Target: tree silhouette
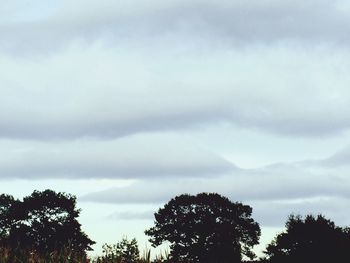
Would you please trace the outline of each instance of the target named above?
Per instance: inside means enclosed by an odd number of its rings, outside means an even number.
[[[140,262],[140,254],[138,246],[137,240],[134,238],[129,241],[125,236],[121,241],[116,243],[112,245],[106,244],[103,245],[103,250],[104,256],[103,256],[97,259],[103,262],[116,262],[135,263]]]
[[[147,235],[152,236],[149,240],[153,246],[157,246],[166,241],[170,242],[170,246],[171,250],[170,255],[172,259],[178,262],[198,262],[203,263],[208,262],[213,263],[218,262],[222,263],[229,262],[233,263],[237,262],[241,262],[243,255],[253,258],[254,254],[251,249],[254,245],[258,244],[260,233],[259,225],[251,217],[252,207],[238,203],[233,203],[227,198],[215,193],[201,193],[195,196],[186,194],[178,196],[172,199],[162,208],[155,214],[155,226],[145,231]]]
[[[279,234],[267,247],[265,253],[270,262],[297,263],[311,262],[324,263],[334,262],[341,263],[350,261],[350,233],[349,228],[343,228],[335,226],[334,222],[330,221],[321,215],[316,216],[308,215],[304,218],[299,215],[291,215],[286,222],[286,228],[285,232]]]
[[[23,198],[23,201],[18,200],[9,195],[0,195],[0,245],[34,251],[38,253],[48,253],[68,248],[75,253],[85,253],[85,250],[91,250],[91,245],[95,243],[87,237],[87,235],[81,231],[81,226],[77,219],[81,210],[76,208],[76,197],[65,193],[57,193],[51,190],[35,191],[29,196]]]

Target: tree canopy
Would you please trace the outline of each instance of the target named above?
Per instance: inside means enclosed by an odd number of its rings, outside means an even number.
[[[153,246],[157,246],[166,241],[170,242],[170,255],[176,262],[198,262],[203,263],[208,262],[212,263],[219,262],[223,263],[228,262],[241,262],[243,255],[253,259],[254,255],[251,249],[254,245],[258,244],[258,240],[260,236],[260,227],[251,217],[252,211],[251,207],[238,202],[234,203],[227,198],[215,193],[201,193],[194,196],[193,195],[183,194],[172,199],[155,213],[155,225],[144,232],[151,237],[149,240]]]
[[[350,233],[349,228],[336,227],[335,223],[321,215],[316,216],[308,215],[304,218],[298,215],[291,215],[286,222],[286,230],[278,235],[267,247],[265,252],[270,262],[296,263],[294,262],[303,263],[316,262],[321,263],[338,262],[336,263],[349,262],[350,258]]]
[[[137,240],[134,238],[129,241],[125,236],[122,240],[115,244],[110,245],[108,244],[104,244],[103,246],[103,250],[104,256],[97,258],[103,262],[117,262],[136,263],[140,262],[140,254],[138,246]]]
[[[0,195],[0,245],[7,247],[24,249],[34,251],[38,253],[48,253],[60,250],[64,248],[68,248],[72,251],[78,253],[85,253],[85,251],[91,249],[91,245],[95,243],[81,230],[81,226],[77,219],[81,211],[76,208],[76,197],[72,195],[63,193],[57,193],[51,190],[35,191],[30,195],[26,197],[21,201],[5,194]]]

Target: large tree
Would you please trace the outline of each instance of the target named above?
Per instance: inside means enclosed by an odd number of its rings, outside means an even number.
[[[76,197],[69,194],[61,193],[57,193],[51,190],[35,191],[29,196],[23,198],[23,201],[18,200],[9,195],[0,195],[0,244],[14,249],[18,248],[37,252],[38,253],[48,253],[64,249],[68,249],[72,252],[77,253],[85,253],[85,251],[91,249],[91,245],[95,243],[81,230],[81,226],[77,219],[81,210],[76,208]]]
[[[286,222],[286,230],[276,236],[272,243],[268,245],[265,252],[270,262],[277,263],[283,262],[284,263],[308,263],[312,262],[323,263],[335,262],[339,263],[346,262],[350,262],[350,233],[349,228],[338,227],[330,220],[321,215],[316,216],[310,215],[305,216],[304,218],[299,215],[291,215]]]
[[[190,195],[186,194],[178,196],[172,199],[155,213],[155,225],[144,232],[151,237],[149,240],[153,246],[157,246],[166,241],[170,242],[170,255],[172,259],[178,262],[198,262],[203,263],[208,262],[213,263],[218,262],[222,263],[229,262],[241,262],[243,255],[253,259],[254,255],[251,249],[254,245],[258,244],[260,233],[259,225],[251,218],[252,208],[241,203],[236,203],[232,202],[227,198],[215,193],[201,193],[197,195]]]

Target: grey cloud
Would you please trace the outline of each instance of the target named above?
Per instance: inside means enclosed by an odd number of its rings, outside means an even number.
[[[75,139],[84,137],[111,138],[123,137],[136,133],[201,128],[220,123],[227,123],[240,127],[296,137],[306,136],[313,137],[338,135],[348,130],[350,126],[348,83],[350,79],[346,73],[349,66],[349,54],[340,51],[335,53],[327,48],[319,50],[299,50],[284,48],[251,49],[247,54],[233,50],[221,49],[214,52],[210,49],[199,50],[171,51],[164,53],[156,47],[137,48],[125,46],[121,49],[98,44],[86,47],[78,45],[67,49],[54,56],[42,57],[35,60],[28,58],[15,59],[0,53],[0,84],[2,88],[0,102],[0,134],[1,138],[44,139]]]
[[[350,200],[341,198],[321,198],[299,199],[284,201],[275,201],[265,202],[261,201],[253,202],[250,204],[253,208],[254,217],[262,226],[282,226],[286,221],[290,214],[298,214],[302,215],[311,214],[315,215],[322,214],[336,222],[336,224],[344,226],[350,226],[350,221],[347,215],[347,208]]]
[[[348,190],[350,184],[348,181],[342,188],[339,184],[335,184],[330,180],[328,181],[318,177],[311,184],[304,186],[304,182],[293,183],[292,180],[282,180],[272,185],[268,182],[257,179],[253,180],[245,184],[237,182],[235,185],[227,180],[222,182],[220,187],[216,182],[220,179],[203,182],[203,180],[178,180],[177,182],[163,183],[152,182],[152,184],[140,183],[123,188],[113,189],[92,193],[79,197],[79,200],[83,202],[91,202],[121,204],[157,204],[161,206],[175,196],[184,193],[189,193],[194,194],[205,191],[210,192],[218,192],[228,197],[233,201],[240,201],[253,207],[253,215],[256,220],[264,226],[282,226],[289,214],[323,214],[331,218],[341,225],[350,225],[347,215],[346,208],[350,203]],[[137,218],[141,215],[135,214],[122,214],[116,216],[119,220],[127,216]],[[318,184],[316,180],[322,181]]]
[[[231,174],[216,178],[206,178],[188,179],[184,178],[172,179],[167,181],[151,180],[146,181],[140,180],[126,187],[109,189],[90,193],[80,196],[79,200],[83,202],[90,202],[120,204],[156,204],[161,206],[177,195],[185,193],[196,194],[200,192],[216,192],[228,197],[233,201],[239,201],[252,206],[254,218],[264,226],[282,226],[290,213],[301,214],[323,214],[342,225],[350,225],[346,210],[350,202],[350,182],[348,175],[350,170],[336,169],[330,170],[319,164],[316,168],[316,162],[311,167],[309,162],[297,162],[295,163],[283,163],[252,170],[239,170]]]
[[[174,35],[187,41],[204,39],[210,42],[225,42],[239,44],[267,43],[293,40],[317,44],[321,42],[328,43],[348,43],[349,36],[349,10],[345,3],[340,1],[278,1],[274,0],[264,1],[215,1],[211,0],[201,1],[196,0],[188,1],[139,1],[137,5],[132,5],[126,1],[115,1],[106,0],[98,2],[88,1],[78,1],[72,2],[62,1],[50,17],[37,21],[22,23],[12,23],[4,21],[0,30],[2,34],[0,45],[3,49],[8,50],[14,49],[20,52],[25,49],[34,50],[43,50],[59,47],[72,40],[83,39],[89,42],[104,38],[119,42],[124,40],[137,42],[141,39],[166,37],[170,35]]]
[[[146,178],[155,177],[161,178],[172,177],[209,177],[227,173],[238,168],[215,154],[197,147],[179,136],[163,135],[159,134],[155,136],[147,135],[112,141],[93,141],[89,140],[64,143],[45,143],[5,142],[1,143],[3,148],[0,152],[0,179],[7,179],[14,178],[29,179],[51,178],[68,179],[108,178],[121,179]]]
[[[340,174],[344,175],[349,171],[350,165],[349,161],[350,159],[350,147],[344,147],[328,157],[323,159],[317,159],[300,161],[293,164],[294,167],[302,167],[304,170],[315,171],[325,174]],[[280,163],[271,165],[271,167],[278,167],[281,169],[289,167],[292,164]],[[338,176],[333,176],[334,180]]]
[[[121,109],[120,114],[126,116],[118,116],[119,107],[118,106],[110,112],[104,112],[104,108],[96,109],[102,114],[91,114],[80,112],[71,112],[73,116],[58,113],[52,116],[48,113],[44,115],[44,109],[40,112],[23,111],[16,113],[20,116],[10,116],[5,117],[0,120],[0,137],[12,139],[27,139],[57,141],[83,138],[104,139],[110,139],[126,137],[134,134],[152,132],[164,132],[194,128],[213,121],[218,122],[215,112],[207,112],[208,110],[203,109],[185,112],[180,109],[176,112],[171,109],[165,109],[169,111],[161,112],[159,108],[150,101],[152,111],[150,114],[144,113],[141,107],[138,111],[139,116],[133,116],[127,117],[128,113],[127,109]],[[147,98],[139,106],[147,108]],[[133,102],[126,107],[134,107]]]
[[[330,171],[321,167],[311,168],[307,165],[298,162],[296,163],[274,165],[252,170],[238,170],[230,174],[218,178],[196,179],[195,180],[182,178],[170,180],[166,182],[162,182],[155,180],[145,182],[141,180],[127,187],[118,189],[112,189],[91,193],[81,197],[81,200],[87,201],[107,203],[162,203],[166,202],[171,198],[182,193],[217,192],[229,197],[233,200],[254,202],[257,200],[262,200],[268,202],[275,200],[287,200],[300,198],[304,199],[309,198],[326,197],[350,199],[349,186],[350,188],[350,181],[348,177],[349,170],[336,170]]]
[[[324,160],[320,161],[320,164],[326,167],[332,168],[337,167],[343,167],[350,166],[349,159],[350,161],[350,147],[347,147],[342,150],[336,153],[332,156]]]

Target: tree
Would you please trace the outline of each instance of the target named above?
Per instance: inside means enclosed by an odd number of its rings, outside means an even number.
[[[98,260],[115,262],[136,263],[140,261],[140,255],[137,241],[134,237],[130,242],[127,238],[123,238],[121,241],[116,244],[111,245],[105,244],[103,246],[103,251],[105,255],[101,258]]]
[[[186,194],[178,196],[170,200],[164,207],[159,209],[155,216],[155,225],[144,232],[151,237],[149,240],[155,247],[166,241],[170,242],[170,255],[173,260],[180,262],[198,262],[203,263],[208,262],[213,263],[218,262],[222,263],[229,262],[241,262],[243,255],[253,259],[254,255],[251,249],[254,245],[258,244],[258,240],[260,236],[260,227],[251,217],[252,207],[238,203],[233,203],[227,198],[215,193],[201,193],[195,196]]]
[[[265,253],[270,262],[280,262],[289,263],[296,262],[300,263],[313,262],[323,263],[336,262],[338,263],[350,261],[350,232],[349,228],[344,228],[338,227],[330,220],[321,215],[316,216],[308,215],[303,218],[299,215],[290,215],[286,223],[286,230],[276,236],[272,243],[268,245]]]
[[[4,194],[1,194],[0,197],[0,245],[4,246],[5,245],[4,240],[8,237],[11,226],[14,222],[13,215],[12,211],[17,202],[12,196]]]
[[[18,200],[9,195],[0,195],[0,245],[12,248],[18,248],[37,252],[38,253],[46,253],[55,252],[68,248],[74,253],[85,253],[86,250],[91,250],[91,245],[95,243],[81,230],[81,226],[77,219],[81,211],[76,208],[76,197],[72,195],[63,193],[57,193],[51,190],[44,191],[35,191],[29,196],[23,198],[23,201]]]

